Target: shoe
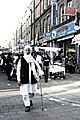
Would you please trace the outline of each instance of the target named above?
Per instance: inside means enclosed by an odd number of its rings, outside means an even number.
[[[33,103],[31,99],[30,102],[30,106],[33,106]]]
[[[30,110],[30,106],[26,106],[28,107],[25,107],[25,112],[29,112]]]
[[[9,75],[8,80],[11,80],[13,78],[10,76]]]

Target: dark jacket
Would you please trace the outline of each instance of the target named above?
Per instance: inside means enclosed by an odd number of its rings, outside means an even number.
[[[29,82],[29,63],[27,63],[27,62],[22,56],[21,61],[21,72],[20,70],[21,73],[20,74],[21,84],[28,84]],[[34,78],[33,71],[31,71],[31,84],[33,84],[37,83],[37,80]]]
[[[49,66],[50,60],[51,59],[47,56],[42,58],[44,59],[43,60],[44,66]]]

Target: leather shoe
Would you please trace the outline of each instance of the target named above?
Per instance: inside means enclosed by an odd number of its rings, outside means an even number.
[[[26,106],[28,107],[25,107],[25,112],[29,112],[30,110],[30,106]]]

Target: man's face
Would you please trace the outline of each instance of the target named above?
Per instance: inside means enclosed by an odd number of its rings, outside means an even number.
[[[31,51],[30,48],[26,48],[28,49],[25,49],[25,53],[28,55],[29,55]]]

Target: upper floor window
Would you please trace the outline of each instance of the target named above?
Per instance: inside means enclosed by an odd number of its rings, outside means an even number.
[[[49,33],[50,29],[50,24],[51,26],[50,22],[51,24],[50,14],[47,18],[47,30]]]
[[[69,0],[67,3],[68,8],[69,7],[72,7],[72,0]],[[67,16],[67,19],[73,18],[71,16]]]
[[[36,7],[35,12],[35,16],[36,18],[40,16],[40,5],[39,3]]]
[[[47,6],[51,5],[50,4],[50,0],[47,0]]]
[[[72,0],[68,2],[68,7],[72,7]]]
[[[60,18],[60,22],[62,23],[64,20],[64,5],[63,3],[60,7],[60,16],[59,14]]]
[[[46,31],[46,19],[44,19],[43,22],[43,33],[47,32]]]
[[[43,7],[45,10],[47,6],[46,5],[46,0],[43,0]]]
[[[43,12],[43,0],[41,0],[41,15]]]

